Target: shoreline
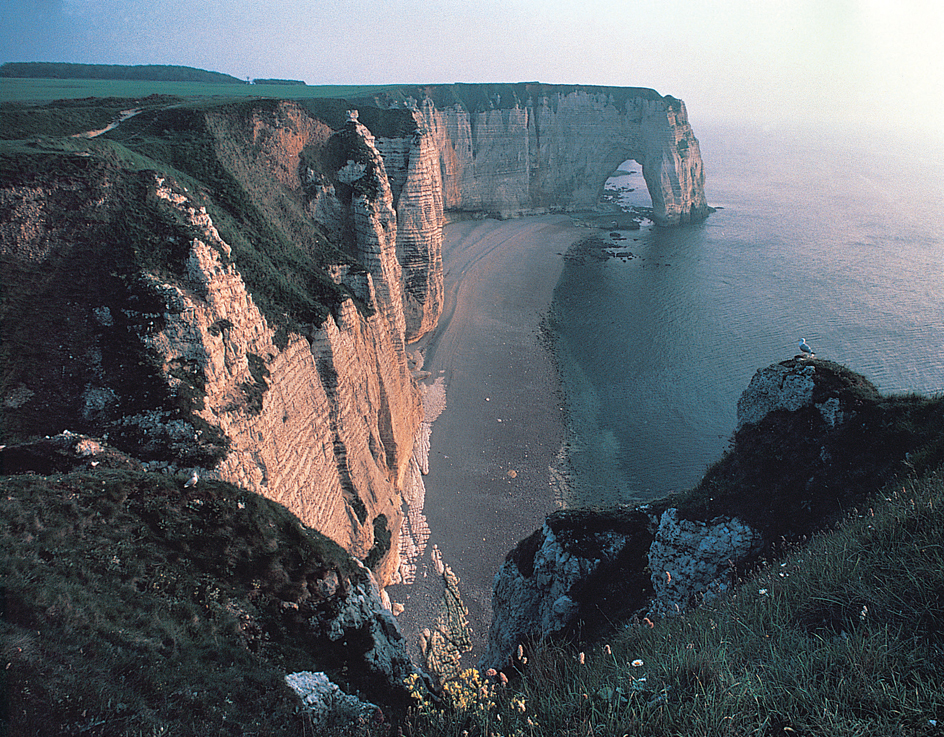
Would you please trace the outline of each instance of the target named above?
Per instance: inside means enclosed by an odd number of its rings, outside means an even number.
[[[432,414],[427,407],[423,436],[416,469],[428,462],[428,472],[418,479],[425,500],[420,515],[428,526],[429,538],[417,553],[414,582],[388,586],[401,627],[415,656],[417,644],[440,615],[444,585],[443,566],[457,577],[469,624],[471,649],[462,661],[472,664],[483,651],[491,616],[492,581],[507,552],[541,525],[546,515],[558,507],[559,459],[566,433],[564,409],[559,400],[559,381],[551,350],[542,336],[542,322],[549,312],[568,248],[588,231],[575,225],[569,215],[543,215],[505,221],[485,220],[452,222],[443,230],[444,310],[435,330],[408,348],[417,357],[424,400],[432,399]]]

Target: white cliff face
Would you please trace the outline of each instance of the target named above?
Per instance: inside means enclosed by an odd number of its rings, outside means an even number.
[[[184,193],[160,180],[156,194],[175,205],[205,237],[193,239],[185,283],[158,284],[169,306],[164,330],[147,338],[150,348],[161,356],[169,382],[173,382],[172,368],[181,362],[199,367],[206,378],[206,397],[200,415],[224,431],[231,441],[229,453],[214,470],[219,477],[255,491],[284,504],[310,526],[331,537],[359,559],[368,555],[375,543],[375,520],[381,517],[394,542],[375,570],[382,583],[389,581],[398,566],[397,537],[402,518],[400,493],[412,459],[412,441],[421,417],[414,384],[404,359],[402,321],[379,310],[366,319],[349,300],[310,335],[291,334],[284,349],[274,345],[274,332],[255,305],[238,272],[219,258],[229,250],[204,212],[194,208]],[[381,261],[384,246],[375,238],[376,261]],[[396,268],[374,264],[382,275]],[[393,253],[392,241],[385,246],[389,258]],[[368,275],[365,288],[369,291],[372,283]]]
[[[742,394],[737,403],[737,430],[761,420],[776,409],[794,412],[804,407],[814,405],[827,425],[831,428],[843,422],[846,415],[837,396],[826,398],[820,402],[814,402],[814,393],[817,387],[817,368],[816,363],[798,359],[793,361],[776,364],[757,370],[748,387]]]
[[[704,218],[710,211],[703,192],[704,174],[700,151],[682,102],[645,90],[634,96],[616,95],[601,88],[558,90],[552,87],[535,89],[536,96],[512,107],[470,112],[458,104],[439,110],[427,97],[418,107],[417,116],[437,144],[442,174],[444,207],[448,211],[481,211],[507,216],[558,209],[574,210],[594,207],[609,174],[628,158],[640,162],[652,197],[654,221],[662,225],[674,225]]]
[[[662,514],[648,557],[655,597],[650,612],[660,615],[675,615],[686,611],[692,603],[725,593],[731,585],[730,574],[735,566],[759,550],[763,541],[761,534],[735,518],[713,520],[709,522],[680,519],[676,509],[670,508]]]
[[[443,296],[442,264],[443,190],[438,153],[434,140],[423,128],[408,139],[376,139],[375,144],[382,157],[393,194],[397,218],[397,255],[402,270],[403,304],[407,342],[412,342],[434,329],[442,310]]]
[[[600,559],[573,555],[565,550],[547,524],[541,529],[541,543],[534,555],[532,569],[522,573],[515,560],[507,560],[495,577],[493,588],[493,610],[496,614],[489,630],[488,648],[480,663],[482,668],[504,668],[517,645],[530,639],[539,640],[561,632],[572,623],[580,608],[570,594],[576,584],[586,579],[600,565]],[[620,542],[614,538],[614,544],[618,546]]]
[[[709,211],[704,194],[704,171],[699,146],[688,120],[684,103],[675,100],[667,104],[651,102],[645,108],[641,124],[641,141],[644,154],[640,161],[653,204],[654,221],[662,225],[676,225],[702,219]]]

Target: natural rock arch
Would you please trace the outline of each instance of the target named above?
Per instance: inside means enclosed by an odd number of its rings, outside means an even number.
[[[527,84],[510,86],[478,85],[474,96],[465,88],[449,97],[443,88],[425,88],[417,107],[417,121],[434,138],[439,154],[445,212],[477,211],[506,216],[559,210],[570,211],[594,208],[608,175],[629,158],[640,163],[652,202],[653,218],[658,225],[675,225],[702,219],[712,211],[704,198],[704,172],[698,143],[688,122],[684,103],[670,96],[663,97],[652,90],[632,88],[576,87]]]

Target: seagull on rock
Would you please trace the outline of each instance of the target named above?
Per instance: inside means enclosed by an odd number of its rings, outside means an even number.
[[[191,476],[188,481],[184,484],[185,488],[193,487],[198,483],[199,479],[199,475],[197,471],[198,470],[194,470]]]
[[[803,357],[812,357],[815,355],[811,347],[806,343],[805,338],[801,338],[799,341],[799,349]]]

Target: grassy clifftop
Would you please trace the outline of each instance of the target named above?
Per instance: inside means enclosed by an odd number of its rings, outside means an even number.
[[[333,605],[332,587],[343,590],[365,576],[336,544],[302,525],[282,507],[259,496],[219,482],[205,481],[186,489],[183,479],[125,468],[87,469],[68,473],[0,477],[0,631],[3,657],[2,715],[11,734],[271,734],[300,735],[311,729],[297,700],[282,678],[296,670],[326,670],[340,683],[349,683],[353,674],[341,671],[358,647],[353,641],[347,648],[315,636],[307,621]]]
[[[585,649],[547,643],[523,649],[507,674],[466,674],[439,704],[421,696],[407,734],[425,737],[510,734],[544,737],[569,735],[714,736],[931,737],[942,734],[944,719],[944,479],[940,472],[890,485],[849,515],[839,529],[820,535],[781,559],[759,567],[732,595],[675,618],[626,621],[608,639]]]

